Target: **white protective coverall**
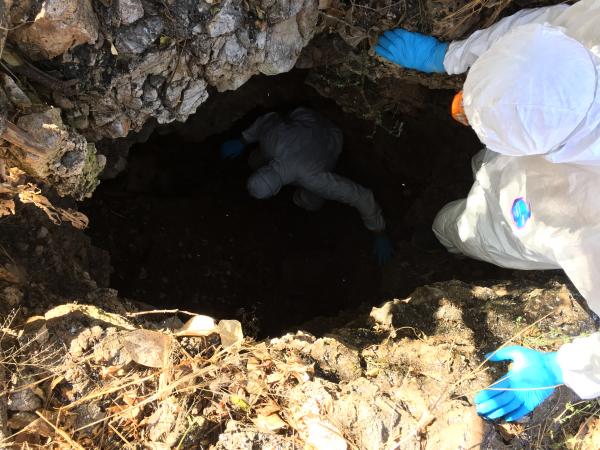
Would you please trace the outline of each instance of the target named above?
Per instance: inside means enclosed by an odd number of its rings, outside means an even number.
[[[285,117],[273,112],[260,117],[243,133],[244,142],[251,143],[259,142],[260,148],[251,154],[249,163],[256,170],[247,183],[249,193],[256,198],[262,199],[271,197],[277,194],[283,186],[290,184],[298,186],[294,196],[294,203],[307,210],[314,211],[320,208],[325,200],[333,200],[353,206],[358,210],[367,229],[374,232],[384,232],[385,224],[381,209],[375,200],[372,192],[346,178],[332,173],[342,149],[343,139],[341,131],[325,118],[310,109],[298,108]]]
[[[520,269],[563,269],[594,311],[600,315],[600,31],[600,0],[582,0],[572,6],[563,5],[522,11],[472,35],[468,39],[451,43],[444,60],[446,70],[453,74],[469,71],[463,90],[463,103],[467,119],[487,148],[473,159],[475,182],[467,198],[447,204],[436,217],[433,228],[440,241],[452,252],[460,253],[504,267]],[[558,363],[562,369],[565,383],[584,399],[600,396],[600,332],[564,345],[558,350]],[[516,205],[527,208],[525,217],[514,209]]]

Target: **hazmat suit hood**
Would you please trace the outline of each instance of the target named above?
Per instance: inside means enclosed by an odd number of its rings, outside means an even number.
[[[580,42],[566,35],[562,28],[538,24],[520,26],[499,40],[475,62],[469,72],[464,87],[464,109],[469,122],[482,142],[490,149],[498,153],[514,156],[549,154],[548,159],[552,160],[552,154],[561,152],[570,141],[578,142],[598,124],[590,124],[590,110],[600,122],[600,109],[596,99],[598,81],[596,59]]]
[[[267,166],[259,169],[249,177],[247,185],[248,191],[252,197],[259,199],[266,199],[276,195],[280,190],[283,184],[280,174],[271,166]]]

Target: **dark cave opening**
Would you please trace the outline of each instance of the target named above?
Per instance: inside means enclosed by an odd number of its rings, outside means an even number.
[[[314,333],[326,329],[343,310],[349,320],[357,308],[375,305],[386,299],[407,296],[414,288],[427,283],[457,278],[464,281],[501,278],[513,273],[479,262],[455,257],[444,252],[424,252],[409,242],[415,229],[428,226],[439,209],[449,201],[466,195],[471,184],[470,159],[481,147],[474,134],[447,118],[424,114],[418,117],[403,117],[403,132],[397,137],[372,123],[341,110],[334,102],[323,98],[304,83],[305,73],[298,71],[276,77],[255,77],[237,91],[214,95],[189,122],[157,128],[146,142],[137,144],[129,152],[127,170],[114,179],[105,181],[83,208],[92,221],[89,233],[96,245],[109,251],[114,269],[111,284],[124,296],[163,309],[178,308],[212,316],[242,320],[246,333],[259,337],[270,336],[301,325]],[[364,227],[356,210],[330,201],[318,212],[306,212],[292,203],[293,186],[284,189],[274,198],[262,201],[251,199],[246,190],[246,181],[251,172],[245,156],[231,162],[219,160],[219,143],[236,136],[260,114],[272,110],[285,111],[301,105],[311,107],[332,120],[344,133],[344,150],[335,171],[371,189],[382,207],[396,251],[394,259],[381,269],[371,255],[372,235]],[[437,91],[430,96],[439,108],[451,100],[452,92]]]

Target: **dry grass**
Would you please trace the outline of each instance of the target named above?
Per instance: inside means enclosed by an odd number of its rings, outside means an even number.
[[[275,350],[266,343],[243,342],[225,349],[213,338],[180,338],[168,332],[159,333],[172,342],[163,364],[158,367],[146,367],[131,361],[110,364],[98,359],[98,349],[117,335],[126,335],[132,331],[127,328],[105,337],[76,358],[68,354],[66,344],[52,339],[55,330],[48,324],[29,335],[8,322],[1,327],[0,341],[5,349],[2,365],[13,375],[11,382],[0,390],[0,400],[4,395],[31,390],[43,401],[31,423],[4,439],[22,448],[133,448],[160,443],[171,448],[189,448],[192,442],[203,446],[214,444],[229,422],[245,430],[279,436],[294,448],[303,446],[303,427],[289,393],[295,387],[315,377],[312,362],[301,359],[295,351]],[[551,442],[577,449],[588,439],[588,431],[600,414],[600,407],[597,401],[568,405],[564,412],[556,411],[546,422],[529,427],[517,425],[509,431],[515,435],[526,435],[541,447]],[[428,426],[440,416],[447,401],[473,396],[472,388],[487,370],[487,359],[472,370],[442,387],[438,395],[429,397],[428,407],[416,421],[411,433],[404,428],[395,438],[393,448],[404,448],[426,437]],[[533,329],[557,312],[552,311],[517,332],[501,346],[521,344]],[[82,369],[88,382],[85,388],[76,388],[71,371],[74,365]],[[352,430],[339,428],[349,446],[358,448],[352,441]],[[383,338],[377,346],[395,346],[394,329],[388,339]],[[419,339],[428,339],[410,327]],[[556,421],[564,426],[556,433]],[[121,352],[124,348],[115,347],[114,351]],[[102,413],[94,416],[94,408]]]
[[[3,364],[13,376],[11,385],[0,390],[0,397],[30,390],[43,400],[43,407],[36,411],[38,419],[0,441],[0,445],[12,443],[23,448],[42,445],[46,448],[118,448],[139,446],[143,443],[161,442],[177,448],[186,448],[193,440],[214,443],[228,421],[233,420],[256,430],[256,423],[277,423],[277,432],[294,441],[297,433],[287,420],[283,403],[289,389],[312,374],[312,366],[290,355],[275,354],[263,344],[245,343],[225,349],[205,338],[186,338],[183,342],[174,336],[167,334],[174,344],[163,368],[148,368],[132,362],[121,366],[104,366],[95,364],[91,351],[76,360],[65,358],[64,348],[53,346],[42,352],[35,351],[35,336],[14,347],[4,356]],[[74,386],[66,381],[74,363],[85,368],[87,376],[95,381],[89,390],[74,393]],[[89,406],[97,405],[105,414],[82,421],[81,417]],[[11,336],[19,333],[4,324],[4,335]],[[23,378],[29,382],[16,384],[14,380]],[[69,403],[68,397],[78,397]]]
[[[440,25],[448,30],[445,34],[449,36],[454,36],[455,32],[473,19],[473,17],[478,16],[485,10],[492,11],[485,22],[480,25],[479,28],[484,28],[489,26],[496,22],[505,9],[512,3],[512,0],[470,0],[458,9],[448,15],[440,21]]]

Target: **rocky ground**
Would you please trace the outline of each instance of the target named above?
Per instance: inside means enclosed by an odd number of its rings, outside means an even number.
[[[468,189],[468,159],[477,149],[461,129],[443,126],[451,90],[460,86],[461,77],[424,76],[389,65],[373,56],[372,46],[381,31],[395,26],[431,33],[445,40],[458,38],[517,9],[556,1],[0,0],[0,448],[600,449],[600,408],[597,402],[579,402],[568,389],[559,389],[529,419],[514,425],[484,422],[473,412],[472,397],[506,368],[487,365],[484,354],[509,342],[549,351],[576,335],[591,333],[597,327],[579,296],[560,273],[525,273],[499,270],[444,254],[417,253],[405,237],[415,225],[426,224],[439,205]],[[322,278],[354,276],[344,292],[322,289],[318,296],[305,289],[313,277],[300,269],[303,259],[284,261],[277,267],[277,244],[270,249],[275,255],[249,283],[225,292],[238,300],[252,290],[271,289],[272,303],[237,313],[235,307],[221,308],[217,285],[208,290],[192,312],[156,311],[155,306],[188,307],[175,296],[188,297],[189,290],[145,282],[138,261],[128,263],[118,253],[136,240],[145,239],[140,223],[119,224],[123,210],[158,226],[151,233],[160,235],[161,222],[137,211],[149,203],[131,192],[144,193],[149,183],[158,189],[189,189],[184,179],[174,182],[161,176],[165,161],[148,158],[142,178],[115,190],[106,210],[92,206],[93,237],[111,251],[118,276],[138,290],[131,300],[115,288],[115,273],[111,281],[110,255],[94,245],[82,230],[89,224],[75,200],[89,199],[102,178],[113,179],[126,169],[131,146],[145,141],[160,124],[177,142],[197,143],[234,127],[258,109],[283,106],[272,97],[285,97],[292,104],[306,93],[274,78],[273,96],[258,94],[265,91],[269,78],[245,84],[255,74],[273,76],[294,69],[313,94],[331,99],[338,106],[314,100],[321,110],[345,122],[347,173],[373,187],[389,217],[389,231],[397,245],[397,259],[381,273],[369,267],[367,252],[353,248],[358,241],[366,243],[358,225],[339,235],[337,250],[313,252],[328,268]],[[284,288],[302,298],[314,297],[314,305],[329,304],[330,310],[288,312],[272,308],[278,303],[290,306],[266,282],[279,267],[290,283]],[[249,239],[232,233],[232,241],[219,247],[220,224],[205,227],[210,249],[200,268]],[[203,176],[227,179],[204,154]],[[334,209],[329,220],[343,227],[353,219]],[[264,247],[259,239],[244,250],[252,256]],[[194,314],[208,312],[224,320],[217,323]],[[262,211],[274,219],[281,203]],[[171,245],[175,229],[160,239]],[[159,252],[155,267],[168,262]],[[297,251],[311,253],[305,241]],[[300,283],[305,290],[287,288]],[[217,197],[209,188],[203,195]]]
[[[54,227],[4,249],[0,295],[5,313],[0,338],[4,379],[0,408],[5,447],[96,448],[207,448],[224,449],[259,448],[374,449],[411,448],[450,449],[597,448],[598,402],[579,402],[569,389],[561,388],[525,421],[514,425],[486,423],[475,414],[471,396],[499,376],[505,368],[486,364],[484,355],[504,343],[519,344],[550,351],[573,336],[592,332],[596,326],[562,278],[531,275],[527,279],[490,283],[486,285],[449,281],[417,288],[408,298],[391,299],[369,311],[339,317],[329,331],[316,336],[303,330],[259,342],[241,336],[235,321],[214,327],[207,318],[191,326],[182,326],[190,315],[148,310],[149,306],[119,298],[116,291],[97,285],[89,274],[93,267],[99,275],[101,256],[86,243]],[[33,260],[50,264],[54,254],[55,274],[37,273]],[[29,259],[28,242],[35,242],[35,258]],[[29,221],[44,218],[35,209]]]

